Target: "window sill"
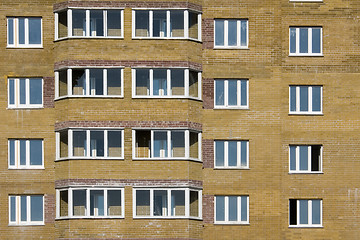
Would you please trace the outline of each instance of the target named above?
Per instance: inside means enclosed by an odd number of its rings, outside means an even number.
[[[322,113],[317,113],[311,112],[313,113],[307,112],[291,112],[287,115],[292,116],[297,116],[301,115],[306,116],[323,116],[325,115],[321,112]]]
[[[324,55],[322,54],[290,54],[287,56],[292,57],[324,57]]]
[[[249,110],[249,109],[248,105],[247,107],[224,107],[214,106],[214,110]]]
[[[33,226],[45,226],[45,223],[36,223],[20,224],[11,224],[11,223],[7,225],[10,227],[18,227]]]
[[[200,43],[203,41],[196,39],[192,38],[178,37],[137,37],[133,36],[132,39],[135,40],[188,40]]]
[[[41,45],[39,46],[8,46],[5,48],[10,49],[43,49],[43,46]]]
[[[290,0],[290,2],[306,3],[320,3],[324,1],[322,0]]]
[[[217,50],[250,50],[250,48],[248,47],[228,47],[214,46],[214,48],[212,49]]]
[[[23,107],[7,107],[7,110],[27,110],[40,109],[44,109],[44,107],[42,106],[33,106],[35,107],[29,106],[25,106]]]
[[[22,168],[13,168],[9,167],[8,170],[42,170],[46,169],[42,166],[43,167],[30,167],[24,168],[26,167]]]
[[[59,217],[55,218],[56,221],[61,220],[69,220],[76,219],[74,220],[85,219],[95,219],[99,220],[106,219],[124,219],[124,216],[95,216],[97,217],[93,216],[77,216],[75,217]]]
[[[193,158],[132,158],[133,161],[138,161],[136,160],[143,161],[187,161],[202,162],[201,160]]]
[[[70,96],[64,96],[55,98],[54,101],[56,101],[69,98],[88,98],[101,99],[105,98],[106,99],[119,98],[117,99],[121,98],[125,98],[121,95],[72,95]]]
[[[137,95],[131,97],[134,99],[188,99],[193,100],[202,101],[202,99],[193,97],[181,96],[135,96]]]
[[[64,158],[56,159],[55,162],[60,161],[78,160],[122,160],[120,161],[124,160],[124,157],[115,157],[111,158],[107,157],[98,157],[94,158],[88,157],[73,157],[69,158]]]
[[[243,223],[241,222],[214,222],[214,225],[239,225],[250,226],[250,223],[248,222]]]
[[[167,220],[173,220],[171,219],[176,220],[181,219],[196,220],[200,220],[201,222],[202,218],[196,217],[177,216],[171,217],[167,216],[161,217],[163,216],[133,216],[133,219],[150,219]]]
[[[321,225],[312,225],[314,226],[310,225],[289,225],[289,228],[323,228],[323,226]]]
[[[214,170],[250,170],[250,168],[248,167],[214,167]]]
[[[322,172],[297,172],[293,171],[295,172],[289,172],[290,175],[297,174],[324,174],[324,172],[320,171]]]
[[[122,36],[110,36],[106,37],[102,36],[72,36],[70,37],[66,37],[55,39],[54,42],[58,42],[66,40],[75,39],[98,39],[96,40],[103,39],[111,39],[115,40],[119,39],[122,40],[125,38]]]

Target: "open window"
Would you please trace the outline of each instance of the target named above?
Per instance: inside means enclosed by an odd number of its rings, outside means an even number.
[[[321,173],[322,171],[322,146],[320,145],[291,145],[289,146],[290,168],[290,173]]]

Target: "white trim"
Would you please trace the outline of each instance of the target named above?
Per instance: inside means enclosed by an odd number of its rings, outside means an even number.
[[[312,27],[289,27],[289,56],[323,56],[323,42],[322,38],[323,38],[322,26],[316,26]],[[306,53],[300,53],[300,29],[307,29],[308,31],[308,52]],[[314,29],[320,29],[320,53],[313,53],[312,50],[312,30]],[[296,41],[296,49],[295,53],[291,53],[291,48],[290,33],[291,29],[295,29],[296,31],[296,37],[295,35]]]
[[[8,196],[9,206],[9,226],[24,226],[24,225],[28,226],[45,225],[45,207],[44,209],[45,204],[45,200],[44,195],[39,194],[35,194],[33,195],[10,195]],[[30,200],[31,202],[31,196],[41,196],[42,198],[42,213],[43,213],[42,217],[42,221],[31,221],[31,205]],[[26,221],[21,221],[21,197],[26,197],[26,210],[27,208],[26,217]],[[15,221],[11,221],[11,198],[14,197],[15,199],[15,210],[16,212],[15,217]]]
[[[214,109],[249,109],[249,80],[247,79],[215,79],[214,84]],[[229,105],[228,102],[228,91],[229,93],[228,81],[237,81],[237,86],[240,85],[240,92],[237,92],[237,102],[238,100],[237,105]],[[224,83],[224,105],[217,105],[216,102],[216,82],[219,81],[223,81]],[[244,81],[246,81],[246,90],[247,94],[246,99],[246,105],[241,105],[241,92],[242,88],[241,83]],[[240,100],[239,98],[240,95]]]
[[[323,87],[322,85],[290,85],[289,88],[289,114],[294,115],[323,115]],[[303,112],[300,108],[300,104],[301,100],[300,96],[300,89],[301,87],[305,87],[307,88],[308,96],[308,110]],[[319,86],[320,90],[320,111],[313,111],[313,104],[312,106],[313,99],[313,89],[314,87],[318,88]],[[295,95],[296,93],[295,100],[295,109],[297,110],[293,111],[291,110],[291,106],[292,102],[291,103],[292,98],[291,93],[291,88],[295,88]]]
[[[214,196],[214,224],[225,224],[248,225],[249,223],[249,196],[247,195],[239,195],[235,196],[229,195],[226,196],[222,195],[217,195],[219,196]],[[236,197],[237,199],[237,210],[238,208],[237,216],[237,220],[235,221],[230,221],[229,218],[228,214],[229,210],[229,197]],[[216,214],[217,198],[219,197],[224,197],[224,221],[218,221],[216,220],[217,216]],[[242,209],[242,197],[246,197],[247,201],[247,210],[246,208],[247,214],[247,220],[242,222],[241,218],[241,214],[244,209]]]
[[[23,109],[32,108],[30,109],[39,108],[43,108],[44,97],[43,78],[39,77],[40,78],[34,77],[32,78],[8,78],[8,109]],[[35,80],[33,79],[41,80],[41,96],[42,94],[41,104],[31,104],[30,101],[30,80]],[[20,101],[20,79],[24,79],[25,81],[25,104],[21,104]],[[13,91],[14,99],[14,104],[10,104],[10,81],[14,81],[14,93]]]
[[[249,30],[248,19],[214,19],[214,45],[214,49],[249,49]],[[234,46],[229,46],[228,41],[228,32],[229,34],[228,23],[229,21],[233,21],[236,20],[237,22],[236,26],[237,30],[237,34],[236,45]],[[216,21],[224,21],[224,45],[216,45]],[[246,38],[246,45],[244,46],[241,45],[241,24],[242,22],[246,22]]]
[[[9,21],[12,18],[14,27],[13,32],[13,44],[8,44],[9,36],[8,27],[6,28],[7,34],[7,48],[43,48],[43,34],[42,17],[7,17],[7,26]],[[28,22],[29,18],[40,19],[40,44],[30,44],[29,41],[29,24]],[[24,18],[24,39],[25,43],[20,45],[19,40],[19,18]]]
[[[323,146],[321,145],[317,145],[313,144],[314,145],[289,145],[289,173],[312,173],[316,174],[323,173],[322,170],[322,158]],[[317,171],[313,171],[311,170],[312,162],[312,157],[311,152],[313,147],[315,147],[315,146],[319,147],[320,146],[319,167],[319,170]],[[306,170],[300,170],[300,146],[307,147],[308,149],[308,160],[307,158],[308,164],[308,169]],[[294,151],[296,152],[295,157],[296,168],[295,170],[291,170],[291,153],[290,149],[291,147],[295,147],[296,150]]]
[[[295,225],[290,225],[290,220],[289,223],[289,228],[321,228],[323,227],[322,223],[323,223],[322,219],[323,211],[322,213],[323,203],[322,205],[323,200],[321,199],[289,199],[292,200],[296,200],[297,224]],[[312,221],[312,202],[315,200],[320,201],[320,210],[319,208],[320,214],[320,224],[313,224]],[[308,223],[306,224],[300,224],[300,201],[307,201],[308,211]],[[291,218],[290,213],[290,200],[289,203],[289,219]]]
[[[8,139],[8,169],[45,169],[44,166],[44,143],[43,139]],[[33,140],[41,141],[41,146],[42,150],[41,155],[42,153],[41,165],[31,165],[30,162],[30,141],[34,141]],[[25,165],[20,165],[20,153],[21,155],[20,146],[20,140],[25,141]],[[12,166],[10,164],[10,141],[14,141],[14,164],[16,165]]]
[[[214,169],[249,169],[249,140],[214,140]],[[229,142],[236,142],[237,144],[237,165],[235,166],[229,166],[228,161]],[[216,142],[224,142],[224,166],[216,166]],[[246,166],[241,166],[241,152],[242,150],[241,145],[242,143],[246,143]]]

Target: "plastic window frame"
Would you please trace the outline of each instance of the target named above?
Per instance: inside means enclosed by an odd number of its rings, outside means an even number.
[[[239,18],[241,19],[214,19],[214,37],[213,35],[214,43],[214,49],[249,49],[249,20],[245,18]],[[237,22],[237,42],[236,46],[229,46],[228,43],[228,22],[229,20],[232,21],[232,20],[236,20]],[[216,45],[216,40],[215,42],[216,36],[216,21],[224,21],[224,45]],[[241,23],[242,21],[246,21],[246,38],[246,46],[241,46]]]
[[[249,196],[247,195],[216,195],[214,198],[214,224],[219,224],[217,225],[225,224],[232,225],[230,224],[243,225],[248,225],[249,223]],[[229,214],[229,197],[237,197],[238,221],[231,221],[227,220],[229,219],[228,212]],[[224,202],[225,206],[224,207],[224,221],[217,221],[216,218],[217,217],[216,212],[216,205],[217,197],[224,197]],[[246,208],[247,214],[247,220],[245,221],[241,221],[241,212],[242,214],[241,199],[242,197],[246,197],[247,199],[247,210]],[[240,222],[239,220],[240,218]]]
[[[34,17],[30,16],[32,17],[7,17],[7,44],[7,48],[43,48],[43,24],[42,17]],[[29,41],[29,24],[28,22],[29,18],[36,18],[40,19],[41,42],[40,44],[30,44]],[[24,18],[24,22],[25,34],[24,38],[25,42],[24,44],[20,44],[19,41],[19,18]],[[9,20],[12,19],[13,21],[13,35],[14,33],[13,39],[14,43],[13,44],[9,44],[9,34],[8,30]]]
[[[292,115],[323,115],[323,85],[290,85],[289,88],[289,114]],[[307,87],[308,89],[308,111],[301,111],[300,108],[300,87]],[[319,111],[313,111],[312,108],[313,96],[312,91],[313,87],[320,87],[320,104],[321,110]],[[296,109],[295,111],[291,111],[291,90],[292,86],[296,88],[296,101],[295,106],[296,104]]]
[[[44,140],[42,139],[8,139],[8,169],[44,169]],[[30,141],[32,141],[33,140],[41,140],[42,144],[42,165],[30,165]],[[20,140],[25,140],[26,142],[26,154],[25,152],[26,158],[26,165],[24,166],[20,165]],[[15,141],[14,146],[15,161],[15,165],[13,166],[10,165],[10,141],[13,141],[11,140]]]
[[[323,213],[323,200],[321,199],[291,199],[292,200],[296,200],[297,202],[297,224],[295,225],[290,225],[290,218],[291,220],[290,213],[290,199],[289,201],[289,228],[322,228],[323,226],[323,221],[322,217]],[[308,224],[300,224],[300,206],[299,201],[302,200],[307,200],[308,202]],[[320,224],[312,224],[312,201],[315,200],[320,200]]]
[[[33,109],[42,108],[44,107],[43,102],[44,104],[44,83],[43,78],[39,77],[39,78],[34,77],[32,78],[8,78],[7,84],[8,92],[7,90],[8,96],[7,100],[8,102],[8,109]],[[41,83],[42,103],[40,104],[30,104],[30,79],[41,79]],[[25,95],[26,103],[24,104],[20,104],[20,79],[25,79]],[[14,104],[10,104],[10,81],[14,81]]]
[[[314,144],[310,145],[289,145],[289,173],[304,174],[318,174],[323,173],[322,165],[323,163],[323,146],[319,144]],[[319,171],[311,171],[311,165],[312,161],[311,157],[312,149],[313,146],[320,146],[320,148]],[[308,147],[308,170],[300,170],[300,146],[304,146]],[[296,163],[296,170],[291,170],[291,162],[290,164],[291,158],[291,154],[290,147],[296,147],[295,159]]]
[[[214,109],[249,109],[249,79],[215,79],[214,82]],[[228,85],[228,81],[234,81],[236,80],[237,82],[237,105],[228,105],[228,94],[229,90]],[[216,102],[216,81],[224,81],[224,105],[217,105]],[[241,81],[246,81],[247,103],[247,104],[243,106],[242,104],[241,106]]]
[[[44,195],[40,194],[36,194],[32,195],[9,195],[8,198],[9,204],[8,202],[9,210],[9,226],[28,226],[45,225],[45,201]],[[42,221],[31,221],[31,196],[42,196],[43,210],[43,212]],[[26,206],[27,214],[27,220],[25,221],[21,221],[21,198],[22,196],[26,196],[26,202],[27,208]],[[11,221],[11,197],[15,197],[15,221]]]
[[[323,27],[321,26],[290,26],[289,29],[289,56],[307,56],[311,57],[312,56],[314,57],[319,56],[323,56]],[[308,53],[300,53],[300,29],[308,29]],[[312,30],[315,29],[320,29],[320,53],[312,53]],[[291,35],[291,29],[296,29],[296,37],[295,35],[296,42],[295,40],[296,48],[295,53],[291,53],[291,38],[290,33]]]
[[[249,140],[214,140],[214,169],[249,169]],[[236,142],[237,144],[237,165],[235,166],[229,166],[228,163],[228,143],[230,142]],[[217,166],[216,163],[216,142],[224,142],[224,166]],[[241,144],[242,142],[246,142],[247,146],[246,144],[246,166],[241,166]]]

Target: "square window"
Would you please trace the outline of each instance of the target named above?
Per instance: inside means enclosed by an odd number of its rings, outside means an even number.
[[[9,198],[9,225],[44,225],[44,195],[20,195],[16,196],[12,194]]]
[[[320,145],[290,145],[289,149],[290,167],[290,173],[317,173],[322,172],[322,146]]]
[[[7,47],[16,48],[42,48],[42,17],[7,17]]]
[[[303,85],[297,86],[294,85],[289,87],[289,108],[290,114],[312,114],[310,115],[318,114],[322,114],[322,86],[301,86]]]
[[[214,34],[214,48],[248,48],[248,20],[244,19],[216,19],[214,22],[215,29]]]
[[[214,89],[215,94],[214,103],[215,108],[219,108],[225,109],[223,108],[234,109],[248,109],[248,80],[243,79],[241,80],[232,79],[228,80],[215,80]]]
[[[249,224],[248,210],[249,212],[249,196],[215,196],[215,224]]]
[[[43,144],[43,140],[39,139],[32,139],[28,140],[24,139],[8,139],[8,157],[9,169],[44,169]]]
[[[290,56],[322,56],[322,27],[289,27],[289,48]]]
[[[43,108],[43,79],[39,78],[8,78],[8,108]]]
[[[289,223],[290,227],[322,227],[322,199],[310,199],[312,200],[304,199],[289,199]]]
[[[249,141],[225,141],[215,140],[214,143],[214,149],[215,153],[214,155],[215,159],[214,162],[215,168],[249,168]]]

